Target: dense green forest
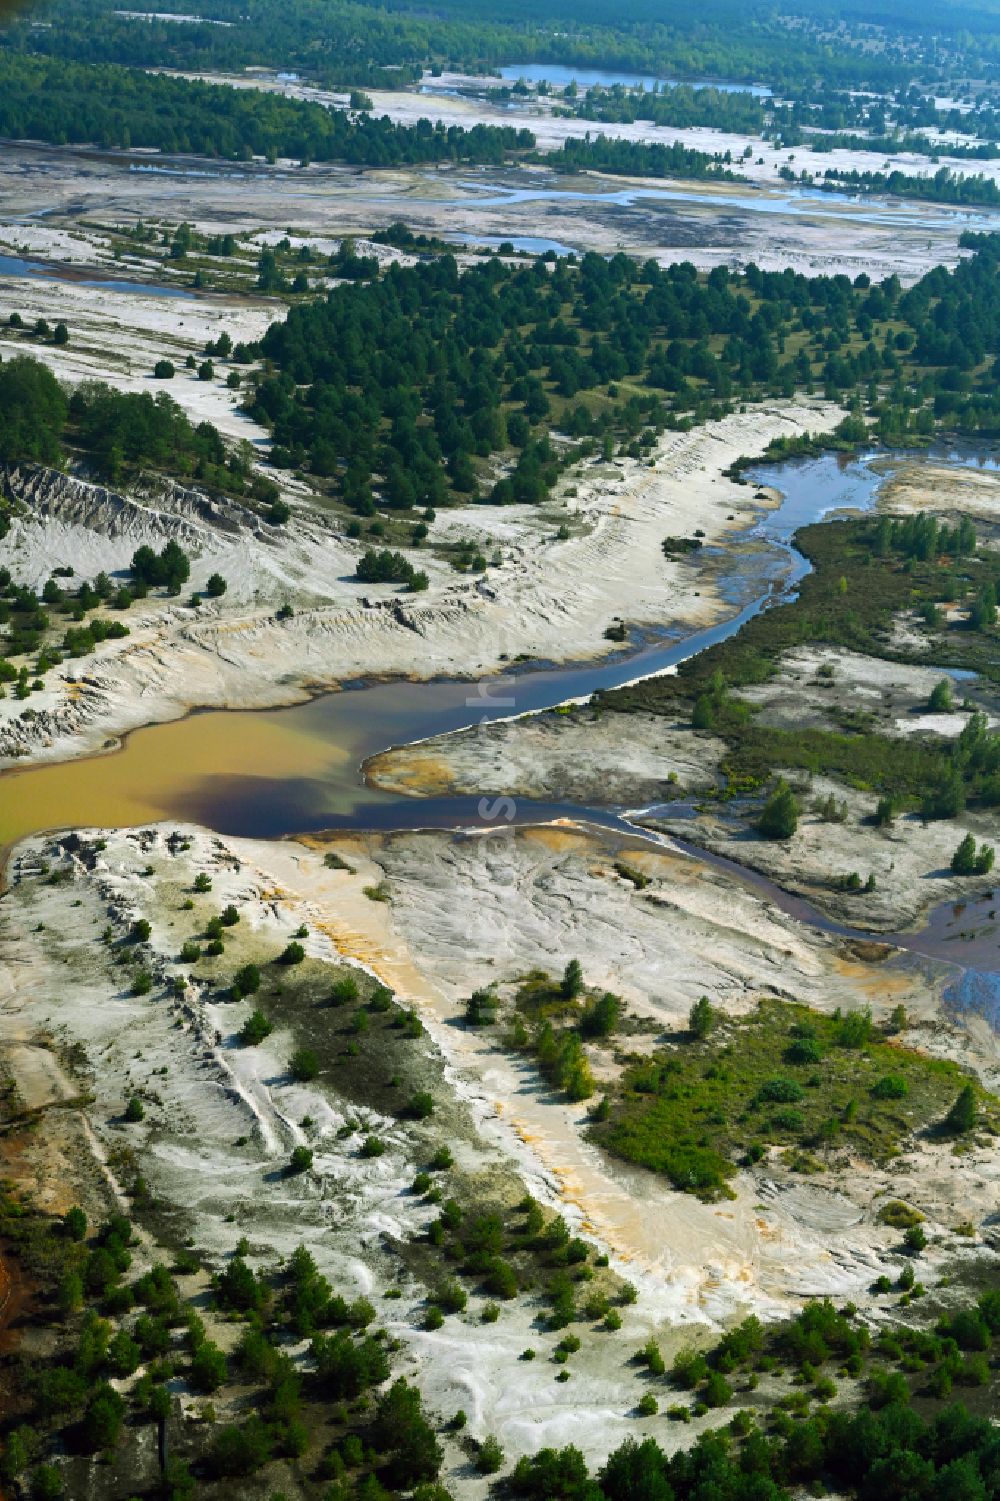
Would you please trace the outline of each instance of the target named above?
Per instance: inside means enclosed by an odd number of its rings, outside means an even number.
[[[911,175],[897,170],[892,172],[827,170],[824,174],[824,184],[831,188],[870,194],[881,194],[949,203],[995,205],[1000,203],[1000,187],[995,179],[981,174],[954,174],[944,166],[931,175]]]
[[[907,1405],[895,1383],[892,1402],[872,1402],[876,1411],[849,1412],[820,1407],[812,1418],[788,1422],[788,1428],[769,1438],[752,1422],[706,1434],[689,1448],[667,1456],[654,1438],[627,1439],[593,1478],[578,1447],[548,1448],[517,1463],[511,1483],[511,1492],[530,1501],[634,1501],[639,1495],[654,1501],[786,1501],[806,1484],[835,1486],[842,1495],[914,1501],[988,1501],[997,1486],[997,1439],[987,1417],[973,1417],[958,1404],[928,1421]]]
[[[236,160],[291,158],[302,163],[335,161],[374,168],[451,161],[495,165],[534,148],[535,138],[526,127],[476,125],[468,129],[420,120],[411,127],[363,112],[355,114],[273,93],[138,71],[113,65],[91,65],[0,52],[0,137],[49,141],[57,145],[91,143],[106,149],[136,147]],[[724,160],[679,144],[646,144],[602,138],[566,141],[564,148],[534,158],[567,172],[588,168],[607,172],[681,178],[727,177]]]
[[[247,403],[254,417],[273,428],[276,463],[307,467],[364,515],[380,504],[401,510],[469,496],[496,502],[542,500],[570,452],[553,450],[549,433],[558,429],[586,451],[619,439],[638,454],[665,425],[717,415],[734,402],[803,388],[861,404],[843,434],[856,442],[869,432],[859,413],[865,408],[885,442],[927,437],[938,423],[972,434],[1000,431],[1000,405],[994,367],[1000,348],[1000,237],[966,236],[976,253],[951,272],[938,267],[905,293],[894,277],[875,287],[867,279],[748,271],[739,277],[721,267],[702,277],[689,265],[639,264],[623,254],[510,266],[491,258],[461,275],[449,254],[406,269],[395,267],[375,283],[338,287],[321,299],[292,308],[286,321],[271,326],[259,346],[236,349],[236,359],[264,358],[268,364]],[[488,459],[506,453],[510,471],[498,480],[487,478]]]
[[[768,117],[764,101],[747,91],[727,91],[709,86],[698,87],[682,84],[657,90],[643,89],[628,89],[621,85],[589,89],[584,97],[576,100],[569,113],[583,119],[613,123],[648,121],[658,126],[677,128],[702,126],[743,133],[761,133]]]
[[[526,127],[476,125],[468,129],[420,120],[411,127],[363,112],[356,114],[259,90],[244,89],[108,65],[90,65],[0,52],[0,137],[49,141],[57,145],[91,143],[106,149],[136,147],[236,160],[291,158],[302,163],[335,161],[374,168],[451,161],[495,165],[534,148],[535,138]],[[600,137],[592,141],[568,140],[564,148],[535,157],[566,172],[587,168],[612,172],[688,178],[727,176],[722,160],[681,145],[643,144]]]
[[[469,130],[436,126],[425,120],[409,127],[363,113],[355,116],[315,103],[284,98],[280,95],[141,72],[112,65],[94,67],[0,52],[0,136],[66,143],[95,143],[103,147],[156,147],[164,151],[246,160],[255,155],[378,166],[456,160],[495,164],[503,161],[511,151],[532,148],[535,139],[527,130],[478,125]]]
[[[740,180],[726,165],[731,159],[728,153],[713,155],[685,146],[681,143],[646,143],[602,135],[585,139],[567,137],[561,150],[538,157],[562,173],[586,170],[622,175],[662,178]]]
[[[380,279],[343,285],[297,305],[256,344],[231,350],[236,363],[265,362],[249,376],[245,405],[273,434],[275,464],[309,469],[317,482],[365,516],[382,506],[401,513],[469,498],[498,503],[543,500],[563,468],[588,452],[623,450],[639,457],[665,428],[713,418],[743,401],[806,389],[855,406],[839,432],[840,441],[921,441],[937,428],[987,435],[1000,431],[996,370],[1000,347],[1000,236],[965,235],[964,244],[975,252],[952,272],[938,267],[904,293],[897,281],[762,272],[752,265],[739,277],[722,268],[701,276],[689,264],[639,264],[626,255],[543,258],[518,265],[484,258],[462,275],[450,253],[430,255],[411,267],[392,266]],[[86,384],[67,399],[47,369],[23,358],[0,366],[0,458],[57,462],[65,449],[83,454],[108,479],[148,465],[240,492],[249,475],[207,422],[194,427],[166,394],[120,395]]]
[[[743,5],[721,0],[700,8],[698,19],[638,0],[619,10],[610,25],[606,6],[549,0],[541,11],[519,0],[496,6],[473,0],[428,9],[416,3],[365,3],[361,0],[289,0],[279,7],[262,0],[208,0],[197,8],[202,24],[130,19],[117,13],[113,0],[52,0],[42,11],[45,27],[27,19],[12,28],[10,41],[19,48],[83,60],[207,70],[259,65],[300,69],[322,82],[373,84],[416,78],[424,65],[480,71],[504,63],[550,62],[559,65],[627,68],[667,76],[761,81],[791,91],[822,78],[830,85],[849,89],[866,85],[881,90],[910,83],[913,66],[904,47],[863,48],[853,34],[829,37],[823,7],[807,4],[798,8],[814,18],[792,28],[765,3]],[[925,66],[936,73],[933,50],[926,52]]]

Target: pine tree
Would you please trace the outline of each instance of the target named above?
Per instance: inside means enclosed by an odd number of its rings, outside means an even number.
[[[767,802],[757,822],[757,829],[766,839],[781,840],[789,839],[796,833],[799,811],[795,797],[787,783],[781,780]]]
[[[953,1135],[967,1134],[975,1125],[977,1114],[977,1104],[974,1090],[972,1084],[965,1084],[945,1118],[945,1129]]]

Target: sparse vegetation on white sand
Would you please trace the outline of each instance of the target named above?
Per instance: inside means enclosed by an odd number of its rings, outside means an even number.
[[[686,859],[566,828],[464,838],[449,834],[360,836],[331,845],[221,839],[194,828],[157,827],[32,840],[18,848],[3,909],[5,1059],[20,1108],[40,1122],[14,1175],[45,1206],[125,1204],[146,1228],[136,1255],[140,1265],[190,1247],[192,1268],[178,1280],[186,1296],[224,1266],[242,1236],[249,1266],[267,1274],[300,1243],[343,1297],[370,1299],[396,1347],[392,1369],[417,1380],[433,1415],[465,1410],[474,1439],[496,1435],[508,1456],[572,1442],[597,1461],[635,1428],[646,1379],[628,1357],[652,1337],[669,1360],[751,1311],[768,1320],[794,1311],[805,1297],[848,1298],[876,1314],[875,1280],[899,1275],[898,1230],[884,1205],[901,1199],[918,1213],[929,1244],[920,1266],[925,1284],[978,1257],[996,1186],[993,1148],[978,1140],[957,1158],[951,1140],[913,1137],[882,1167],[838,1147],[807,1170],[779,1148],[734,1175],[730,1203],[703,1203],[638,1169],[616,1167],[585,1139],[585,1106],[561,1103],[536,1084],[528,1061],[496,1049],[498,1032],[460,1024],[465,996],[492,983],[502,999],[532,965],[558,972],[568,954],[580,957],[583,983],[622,995],[618,1041],[590,1044],[596,1076],[608,1088],[623,1044],[636,1055],[687,1026],[691,1001],[708,992],[720,1016],[743,1015],[760,995],[790,992],[827,1013],[872,1007],[877,1021],[903,1006],[907,1044],[974,1063],[967,1033],[943,1025],[930,981],[852,956],[840,943],[804,932],[737,883]],[[548,1334],[551,1273],[517,1261],[498,1304],[476,1275],[461,1295],[441,1290],[463,1263],[438,1264],[433,1220],[445,1198],[468,1216],[493,1203],[513,1208],[525,1191],[539,1202],[542,1228],[558,1213],[594,1269],[572,1295],[571,1390],[556,1381],[567,1324]],[[464,1494],[462,1449],[446,1441],[445,1480]],[[364,899],[373,879],[387,883],[388,904]],[[212,1336],[231,1351],[234,1333],[213,1322]],[[237,1411],[220,1392],[220,1420]],[[548,1358],[525,1363],[526,1346]],[[621,1306],[626,1281],[638,1295]],[[79,1157],[80,1130],[92,1146]]]
[[[728,610],[712,586],[712,572],[663,558],[661,536],[703,530],[707,541],[722,541],[766,504],[722,475],[738,455],[771,439],[833,428],[843,414],[834,404],[788,402],[733,416],[712,427],[664,437],[652,466],[633,459],[591,463],[568,480],[562,505],[443,510],[431,530],[430,545],[466,535],[501,562],[484,576],[463,578],[431,550],[420,555],[432,584],[421,596],[399,596],[398,586],[362,584],[352,578],[361,545],[345,538],[343,522],[302,503],[286,527],[269,527],[214,506],[169,484],[145,501],[57,478],[15,483],[25,502],[4,546],[20,580],[40,584],[54,566],[84,559],[91,570],[125,567],[136,546],[180,538],[193,554],[191,586],[202,589],[213,572],[227,580],[225,598],[205,602],[196,613],[172,601],[132,623],[130,639],[101,647],[85,692],[70,684],[71,666],[52,673],[26,721],[15,700],[0,700],[0,755],[29,754],[35,759],[66,759],[139,725],[175,718],[192,706],[263,707],[299,702],[320,687],[371,674],[493,674],[521,654],[554,661],[590,657],[615,648],[603,633],[616,615],[640,627],[683,621],[693,628],[721,618]],[[277,618],[277,607],[295,601],[292,618]],[[557,534],[564,520],[572,522],[567,539]]]

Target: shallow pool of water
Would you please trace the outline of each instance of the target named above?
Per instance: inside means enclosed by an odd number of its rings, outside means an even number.
[[[575,254],[574,248],[557,240],[534,236],[516,236],[478,235],[471,233],[461,233],[447,236],[454,243],[489,247],[496,250],[502,245],[509,245],[516,251],[537,255],[552,251],[561,256]]]
[[[116,292],[174,298],[190,298],[193,294],[189,289],[135,280],[118,279],[89,268],[75,269],[69,266],[52,264],[0,253],[0,277],[28,277],[54,280]]]

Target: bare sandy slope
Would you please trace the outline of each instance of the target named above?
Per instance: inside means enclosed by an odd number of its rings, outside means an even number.
[[[926,823],[914,815],[901,816],[886,830],[868,823],[876,799],[819,776],[807,783],[790,774],[803,813],[796,833],[789,842],[764,840],[738,822],[711,814],[671,818],[669,799],[690,788],[696,794],[714,784],[723,745],[653,716],[607,714],[593,723],[588,714],[569,718],[547,715],[506,724],[489,724],[469,732],[387,752],[367,764],[370,777],[380,787],[413,795],[478,794],[507,797],[515,806],[519,797],[618,805],[640,810],[650,804],[665,803],[655,814],[633,813],[643,824],[702,846],[765,875],[785,889],[802,895],[849,926],[877,932],[900,932],[916,924],[931,907],[948,900],[962,901],[983,884],[949,875],[950,857],[966,832],[988,841],[995,830],[988,815],[965,814],[960,820]],[[835,890],[834,882],[855,872],[877,880],[874,892],[848,893]],[[847,805],[844,823],[828,823],[812,809],[829,796]],[[936,721],[954,717],[959,729],[967,716],[935,716]]]
[[[765,875],[784,890],[802,895],[846,925],[872,932],[901,932],[917,925],[931,908],[948,901],[960,902],[982,893],[983,879],[952,877],[949,867],[951,856],[968,831],[980,841],[994,836],[995,821],[987,815],[966,812],[959,819],[925,823],[915,813],[898,817],[889,829],[876,829],[868,823],[875,799],[869,794],[860,794],[834,780],[817,777],[805,786],[792,778],[803,811],[796,833],[789,841],[768,841],[750,830],[707,814],[696,820],[671,821],[668,813],[651,818],[650,825],[696,843]],[[814,803],[830,796],[847,804],[846,822],[830,823],[811,810]],[[863,882],[873,875],[877,886],[873,892],[840,892],[835,882],[856,872]]]
[[[245,1231],[255,1263],[269,1264],[304,1240],[338,1288],[371,1295],[388,1330],[403,1342],[400,1370],[416,1376],[435,1410],[445,1415],[465,1406],[473,1433],[497,1432],[510,1458],[548,1443],[575,1442],[597,1460],[631,1431],[681,1443],[691,1435],[632,1415],[643,1384],[629,1356],[653,1332],[668,1354],[750,1310],[772,1317],[819,1293],[854,1299],[879,1319],[868,1285],[883,1270],[898,1272],[897,1234],[876,1223],[886,1195],[905,1197],[926,1214],[931,1243],[920,1273],[932,1285],[945,1266],[983,1252],[983,1238],[958,1239],[949,1230],[958,1220],[989,1221],[996,1195],[996,1155],[978,1148],[959,1160],[939,1146],[920,1143],[883,1173],[844,1160],[820,1179],[801,1180],[775,1159],[735,1180],[736,1200],[708,1206],[607,1160],[581,1137],[582,1107],[558,1104],[539,1088],[530,1067],[454,1021],[473,984],[511,978],[532,962],[553,969],[577,954],[591,983],[615,985],[634,1011],[670,1028],[684,1018],[692,998],[706,991],[727,1011],[741,1011],[777,987],[821,1006],[906,1003],[916,1023],[911,1039],[974,1061],[968,1034],[941,1024],[932,981],[864,962],[803,930],[739,885],[689,859],[626,848],[653,882],[642,896],[612,872],[622,843],[559,828],[474,838],[440,834],[340,840],[352,871],[327,869],[321,847],[217,839],[199,830],[158,828],[85,835],[65,885],[42,881],[41,855],[64,865],[55,846],[31,840],[18,849],[0,922],[0,1024],[11,1039],[49,1030],[60,1045],[84,1044],[93,1096],[84,1116],[97,1153],[114,1158],[127,1144],[154,1193],[214,1265]],[[187,968],[177,962],[185,896],[197,871],[212,875],[211,904],[237,903],[242,923],[227,939],[227,965],[250,940],[276,951],[303,922],[310,955],[366,964],[418,1011],[444,1058],[448,1087],[473,1124],[452,1146],[471,1163],[504,1163],[611,1256],[639,1289],[620,1336],[587,1335],[568,1389],[556,1385],[549,1353],[557,1338],[533,1327],[535,1304],[519,1300],[484,1330],[478,1298],[434,1335],[419,1328],[422,1291],[401,1269],[383,1240],[417,1231],[430,1211],[405,1191],[416,1166],[405,1128],[377,1112],[361,1111],[360,1131],[376,1129],[390,1144],[385,1156],[368,1162],[358,1157],[359,1132],[340,1129],[360,1112],[338,1099],[335,1080],[295,1085],[284,1067],[292,1037],[279,1026],[262,1048],[240,1048],[234,1037],[251,1004],[221,1004],[199,983],[172,1000],[164,985]],[[150,920],[151,994],[130,995],[98,937],[109,917],[116,934],[142,915]],[[316,1151],[312,1172],[293,1179],[281,1173],[291,1147],[305,1139]],[[133,1090],[148,1101],[144,1124],[125,1130],[119,1112]],[[369,901],[362,888],[378,877],[389,880],[391,903]],[[450,1453],[448,1479],[473,1496],[477,1488]],[[37,1088],[23,1047],[11,1055],[26,1088]],[[529,1343],[544,1357],[527,1366],[517,1358]],[[380,1301],[389,1286],[402,1288],[399,1302]]]
[[[485,723],[469,731],[388,750],[367,762],[369,780],[383,789],[414,795],[490,794],[601,805],[635,806],[660,801],[684,791],[704,789],[725,749],[723,741],[694,739],[688,728],[657,716],[636,714],[623,718],[580,708],[568,714],[548,713],[514,720]]]
[[[481,577],[467,580],[427,554],[430,590],[412,597],[393,587],[362,585],[352,580],[358,545],[346,542],[330,519],[302,506],[282,533],[259,522],[234,527],[200,513],[196,498],[137,507],[68,487],[11,529],[7,550],[20,577],[34,581],[79,547],[90,568],[122,569],[137,544],[176,535],[196,554],[192,584],[219,570],[231,584],[223,605],[164,605],[130,615],[131,636],[49,674],[49,687],[31,698],[35,717],[23,720],[18,700],[0,700],[0,754],[66,759],[136,726],[177,717],[193,705],[256,707],[297,702],[316,688],[366,674],[489,674],[522,652],[557,661],[598,656],[612,648],[603,633],[616,615],[638,626],[710,624],[728,611],[697,567],[666,561],[659,544],[665,535],[690,535],[699,527],[711,542],[746,524],[754,506],[753,492],[721,475],[740,453],[759,451],[772,435],[831,429],[842,415],[836,407],[816,402],[759,407],[690,433],[666,435],[652,463],[596,463],[566,479],[563,505],[441,513],[431,538],[454,530],[498,545],[503,562]],[[290,598],[298,603],[293,620],[277,621],[273,607]],[[570,521],[570,539],[555,538],[560,518]],[[70,681],[82,673],[88,683],[84,694]]]

